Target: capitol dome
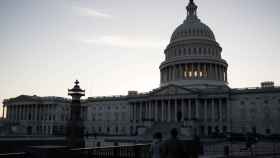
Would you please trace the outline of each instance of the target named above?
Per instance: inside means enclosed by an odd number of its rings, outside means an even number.
[[[161,76],[160,75],[161,86],[166,86],[172,84],[178,85],[191,88],[193,87],[196,88],[214,86],[227,86],[228,82],[227,75],[227,70],[228,66],[227,62],[221,57],[222,49],[219,44],[216,40],[213,31],[197,17],[197,5],[191,0],[186,8],[187,10],[187,17],[182,24],[177,27],[173,33],[171,37],[170,42],[164,51],[165,57],[165,61],[162,62],[160,66]]]
[[[184,23],[177,27],[173,34],[172,33],[171,41],[183,40],[195,38],[202,39],[206,39],[215,41],[215,37],[213,32],[207,25],[203,23],[198,19],[194,21],[189,21],[188,19],[184,21]]]
[[[213,32],[206,24],[202,23],[198,17],[196,12],[198,7],[196,5],[193,1],[194,0],[191,0],[188,6],[186,7],[188,15],[187,16],[186,20],[179,26],[176,29],[172,35],[171,40],[172,41],[182,40],[195,38],[202,39],[206,39],[215,41],[215,37]]]

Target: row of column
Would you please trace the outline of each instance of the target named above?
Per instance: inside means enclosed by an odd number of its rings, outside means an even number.
[[[211,99],[168,99],[157,100],[139,101],[130,103],[130,120],[136,122],[151,121],[174,122],[178,122],[190,120],[207,121],[226,121],[228,118],[228,107],[226,98],[215,98]]]
[[[202,63],[189,63],[187,64],[178,64],[166,67],[162,69],[161,70],[161,83],[163,83],[176,80],[193,79],[201,79],[214,80],[218,80],[227,82],[227,68],[222,65],[218,64]]]
[[[214,57],[219,58],[221,57],[221,53],[219,53],[219,48],[188,48],[184,48],[186,47],[181,48],[175,47],[177,48],[172,48],[167,51],[166,52],[166,60],[172,58],[172,57],[185,56],[210,56]]]
[[[13,121],[27,120],[32,121],[36,121],[34,120],[40,121],[38,120],[45,121],[49,120],[47,121],[55,120],[55,105],[51,104],[32,104],[28,105],[11,105],[7,106],[7,119]]]

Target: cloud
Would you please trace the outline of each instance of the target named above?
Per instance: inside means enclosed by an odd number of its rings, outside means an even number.
[[[103,36],[96,38],[92,39],[82,40],[84,42],[88,44],[102,45],[115,47],[132,48],[160,48],[164,47],[167,43],[166,41],[162,41],[160,40],[154,39],[147,37],[133,37],[115,36]]]
[[[73,7],[73,11],[74,10],[80,14],[80,15],[85,16],[89,16],[99,18],[108,19],[112,18],[112,15],[98,11],[93,9],[80,7]]]

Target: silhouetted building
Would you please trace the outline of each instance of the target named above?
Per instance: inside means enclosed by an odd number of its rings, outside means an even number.
[[[275,86],[270,82],[262,83],[262,87],[237,89],[233,89],[228,86],[227,63],[221,56],[222,48],[216,40],[215,36],[212,30],[197,17],[197,5],[191,0],[187,7],[187,16],[184,22],[176,28],[171,37],[170,42],[164,51],[165,59],[160,65],[160,87],[146,93],[139,93],[136,91],[129,91],[128,95],[124,96],[90,97],[82,101],[82,114],[86,133],[93,134],[99,136],[132,136],[137,135],[143,138],[150,138],[154,132],[160,131],[165,137],[172,128],[177,128],[181,137],[186,137],[194,135],[207,136],[228,132],[255,132],[265,134],[280,133],[280,126],[278,122],[280,118],[280,88]],[[7,119],[25,130],[21,130],[26,134],[38,135],[43,134],[54,134],[61,130],[63,125],[69,116],[69,100],[60,98],[51,98],[32,96],[18,96],[20,97],[5,100],[4,104],[7,109]]]

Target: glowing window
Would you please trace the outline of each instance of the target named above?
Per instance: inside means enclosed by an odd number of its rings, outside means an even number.
[[[192,72],[190,70],[188,73],[189,78],[190,77],[192,77]]]
[[[188,76],[187,71],[184,71],[184,77],[187,78]]]
[[[196,71],[194,71],[194,76],[197,77],[198,76],[198,72]]]

